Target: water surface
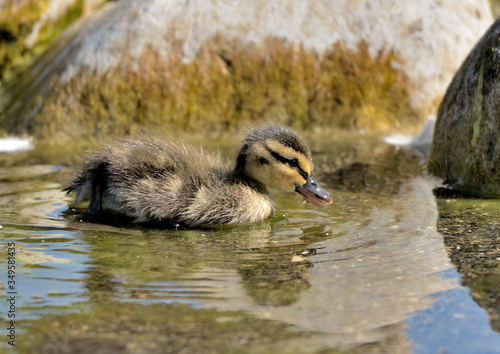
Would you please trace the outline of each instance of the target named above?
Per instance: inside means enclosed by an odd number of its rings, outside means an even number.
[[[272,217],[255,224],[221,228],[177,230],[123,224],[115,220],[102,225],[83,221],[81,211],[67,207],[72,198],[61,191],[71,176],[71,169],[49,165],[6,167],[0,168],[0,218],[2,243],[1,266],[2,297],[7,295],[7,243],[14,242],[16,249],[16,327],[16,350],[53,353],[97,350],[138,352],[316,352],[321,350],[359,352],[500,352],[500,335],[491,327],[489,314],[476,303],[468,288],[461,285],[461,276],[450,259],[442,232],[438,231],[438,205],[432,191],[437,182],[423,173],[422,160],[359,135],[343,148],[324,141],[313,144],[318,180],[334,196],[334,203],[325,209],[302,203],[299,194],[277,194],[278,209]],[[5,327],[7,310],[3,301],[1,314]],[[3,335],[2,348],[9,347]]]

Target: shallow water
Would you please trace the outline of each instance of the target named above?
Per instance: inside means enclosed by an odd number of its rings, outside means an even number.
[[[341,147],[319,142],[314,144],[318,180],[334,197],[333,205],[323,208],[301,203],[300,195],[295,194],[276,194],[279,207],[273,217],[255,224],[209,229],[171,230],[121,224],[115,221],[104,224],[83,222],[81,212],[68,208],[71,198],[61,191],[71,176],[71,169],[45,165],[0,168],[1,279],[3,299],[9,291],[7,270],[8,243],[15,243],[15,303],[16,349],[21,352],[55,353],[100,351],[161,352],[316,352],[321,350],[359,352],[428,352],[481,353],[500,352],[500,334],[493,330],[488,313],[474,301],[469,288],[461,285],[461,276],[450,259],[442,232],[438,232],[438,206],[432,191],[437,182],[422,173],[421,160],[375,140],[368,142],[359,136],[352,146]],[[4,300],[1,304],[2,327],[8,326],[8,309]],[[491,213],[495,213],[499,205],[491,201]],[[1,348],[10,347],[4,334]],[[461,208],[452,208],[459,219]]]

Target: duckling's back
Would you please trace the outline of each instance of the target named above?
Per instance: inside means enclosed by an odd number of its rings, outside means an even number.
[[[73,190],[77,192],[75,203],[90,200],[88,213],[96,213],[103,209],[112,210],[134,218],[136,222],[158,221],[168,223],[178,223],[193,226],[217,225],[239,222],[251,222],[265,218],[271,213],[273,206],[270,196],[248,181],[237,179],[227,163],[221,160],[219,155],[150,135],[143,135],[138,139],[124,139],[116,141],[95,154],[91,155],[81,171],[68,188],[68,192]]]

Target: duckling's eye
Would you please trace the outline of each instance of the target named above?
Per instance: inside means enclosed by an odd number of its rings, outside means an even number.
[[[288,165],[292,168],[297,168],[299,166],[298,161],[296,158],[292,158],[294,159],[291,159],[287,161]]]
[[[263,165],[269,164],[269,160],[268,160],[265,158],[261,157],[260,159],[259,157],[259,163]]]

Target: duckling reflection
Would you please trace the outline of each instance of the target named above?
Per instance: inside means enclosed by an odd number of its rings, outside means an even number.
[[[271,306],[275,307],[288,306],[298,301],[302,292],[310,288],[309,277],[309,268],[315,266],[310,259],[303,257],[299,260],[294,260],[294,254],[299,254],[303,252],[304,248],[304,244],[296,243],[298,244],[274,245],[275,246],[260,249],[260,259],[244,260],[238,265],[238,270],[242,278],[242,283],[247,293],[257,305],[264,306]]]
[[[94,215],[106,209],[134,218],[136,222],[160,222],[198,227],[256,221],[266,218],[273,212],[274,202],[268,190],[295,191],[303,195],[305,201],[321,206],[332,204],[332,198],[312,177],[313,166],[310,149],[304,139],[291,129],[277,124],[269,124],[249,131],[239,150],[235,166],[232,168],[217,155],[155,136],[143,134],[137,140],[127,139],[117,140],[89,157],[80,172],[65,191],[76,191],[75,205],[90,199],[87,213]]]

